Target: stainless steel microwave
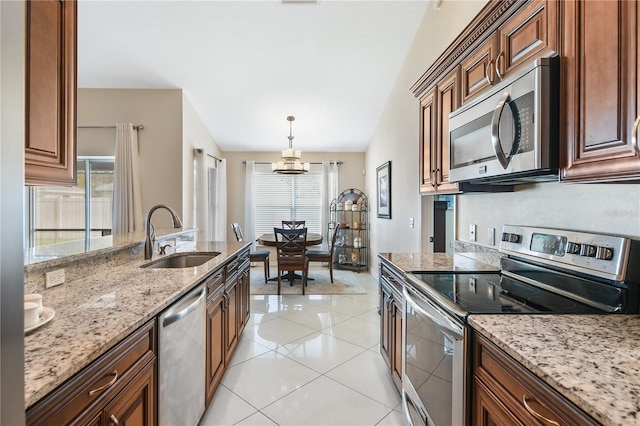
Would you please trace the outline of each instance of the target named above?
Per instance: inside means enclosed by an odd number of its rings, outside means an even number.
[[[509,77],[477,99],[452,112],[449,117],[450,139],[450,168],[449,181],[454,182],[513,184],[528,182],[558,180],[559,146],[559,57],[539,59],[517,74]]]

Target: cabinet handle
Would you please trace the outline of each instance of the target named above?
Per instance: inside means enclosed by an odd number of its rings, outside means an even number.
[[[119,426],[120,424],[120,423],[116,416],[111,414],[110,419],[113,423],[115,426]]]
[[[493,85],[493,83],[490,78],[488,74],[488,70],[491,70],[492,65],[494,62],[494,60],[492,58],[484,67],[484,76],[489,85]]]
[[[536,418],[541,421],[545,423],[550,425],[559,426],[559,423],[544,416],[538,413],[529,406],[528,401],[529,400],[534,398],[525,394],[522,399],[524,405],[526,410]],[[541,402],[537,401],[541,404],[544,405]]]
[[[92,396],[108,388],[114,384],[118,377],[118,373],[117,370],[113,370],[115,371],[109,374],[110,375],[114,376],[113,377],[109,382],[104,385],[94,389],[90,390],[88,393],[89,396]]]
[[[500,52],[495,61],[495,66],[496,74],[500,81],[501,80],[504,78],[500,72],[500,67],[501,59],[504,55],[504,53],[502,52]]]
[[[635,121],[633,126],[632,133],[632,145],[634,149],[637,156],[640,156],[640,148],[639,143],[638,132],[640,125],[640,116],[638,116]]]

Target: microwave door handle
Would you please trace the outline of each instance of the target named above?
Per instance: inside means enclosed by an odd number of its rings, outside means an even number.
[[[510,96],[508,92],[505,92],[501,97],[499,102],[494,111],[491,122],[491,137],[495,154],[496,157],[504,169],[508,168],[509,160],[506,156],[502,148],[500,140],[499,127],[501,115],[505,105],[509,100]]]

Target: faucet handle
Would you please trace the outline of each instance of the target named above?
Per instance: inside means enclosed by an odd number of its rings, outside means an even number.
[[[159,254],[163,255],[166,254],[166,250],[168,247],[172,247],[171,244],[166,244],[164,245],[159,245]]]

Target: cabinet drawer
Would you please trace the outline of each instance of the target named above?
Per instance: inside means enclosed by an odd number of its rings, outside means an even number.
[[[206,279],[205,284],[207,288],[207,296],[211,295],[217,291],[219,287],[223,285],[225,277],[224,268],[220,268],[212,274]]]
[[[485,338],[476,334],[474,340],[474,372],[475,380],[483,384],[519,418],[526,424],[538,424],[544,418],[556,422],[560,425],[596,425],[597,423],[572,403]]]
[[[155,320],[152,320],[133,333],[49,395],[28,410],[26,414],[26,423],[30,425],[59,425],[79,422],[84,423],[82,419],[93,414],[94,407],[104,403],[127,385],[130,380],[150,362],[155,359],[156,343]]]
[[[381,265],[381,278],[385,280],[389,285],[394,293],[402,295],[404,284],[404,278],[397,273],[388,266],[383,263]]]

